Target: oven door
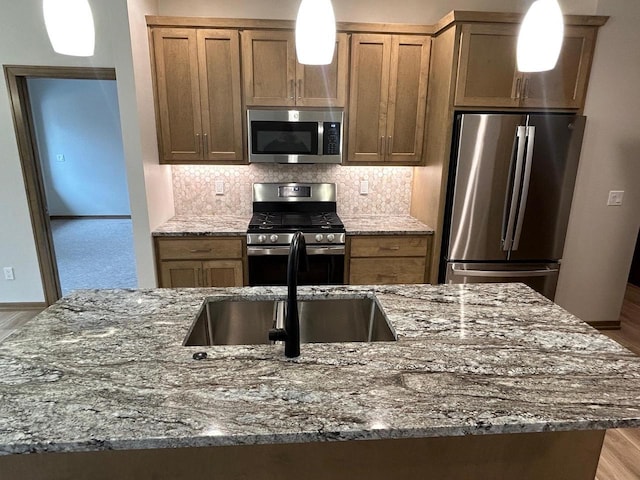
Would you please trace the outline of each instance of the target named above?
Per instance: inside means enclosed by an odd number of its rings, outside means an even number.
[[[298,277],[298,285],[313,285],[344,284],[344,265],[345,259],[344,246],[331,246],[329,247],[307,247],[307,256],[309,269],[305,272],[301,262]],[[274,247],[248,247],[249,286],[283,286],[287,284],[287,267],[289,246],[276,246]]]

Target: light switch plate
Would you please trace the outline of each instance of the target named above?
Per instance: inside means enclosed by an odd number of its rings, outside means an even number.
[[[360,181],[360,194],[363,195],[367,195],[369,192],[369,183],[367,180],[364,180]]]
[[[4,267],[3,270],[5,280],[15,280],[15,278],[14,271],[12,267]]]
[[[610,206],[621,206],[623,202],[623,199],[624,191],[610,191],[609,193],[607,205]]]
[[[214,183],[215,194],[218,195],[224,195],[224,181],[220,180],[216,180]]]

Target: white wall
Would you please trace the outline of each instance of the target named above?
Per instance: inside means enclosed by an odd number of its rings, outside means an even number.
[[[55,54],[49,44],[43,21],[41,0],[3,1],[0,19],[0,65],[29,65],[107,67],[116,68],[119,103],[132,216],[134,224],[134,242],[140,287],[155,285],[146,189],[141,134],[154,126],[139,126],[149,120],[138,117],[133,63],[126,0],[91,0],[96,27],[96,49],[94,57],[69,57]],[[19,159],[6,82],[0,83],[0,152],[0,226],[0,266],[14,266],[16,278],[13,282],[0,279],[0,302],[41,302],[44,298]],[[148,1],[145,6],[150,14],[155,12],[155,1]],[[149,69],[148,54],[142,68]],[[171,188],[162,187],[170,197]],[[151,191],[155,186],[151,177]],[[166,219],[172,214],[165,211]],[[135,23],[145,22],[143,17]],[[157,217],[155,210],[152,216]]]
[[[433,24],[451,10],[494,11],[509,12],[522,12],[531,4],[532,0],[401,0],[397,1],[381,0],[332,0],[337,21],[371,22],[382,23],[402,23]],[[277,19],[295,19],[300,0],[158,0],[159,15],[227,17]],[[593,14],[597,0],[558,0],[564,12],[568,14]]]
[[[640,2],[624,0],[599,0],[596,14],[611,16],[607,24],[600,29],[586,104],[585,113],[588,118],[562,267],[556,302],[586,321],[613,321],[618,319],[640,222],[640,96],[637,91],[640,84],[640,56],[636,47],[640,42]],[[618,207],[606,206],[609,190],[625,190],[624,203]]]
[[[116,86],[115,80],[93,80],[30,78],[27,82],[40,159],[49,214],[55,216],[130,215],[129,196],[127,186]]]

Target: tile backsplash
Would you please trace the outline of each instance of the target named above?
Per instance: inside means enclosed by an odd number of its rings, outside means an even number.
[[[409,215],[413,167],[346,167],[339,165],[306,165],[252,164],[242,166],[172,165],[175,211],[177,215],[198,214],[236,214],[249,215],[252,210],[252,184],[256,182],[329,182],[337,184],[337,199],[338,213],[347,214],[382,214]],[[216,181],[222,181],[224,185],[224,195],[215,195],[214,185]],[[361,180],[368,181],[369,192],[366,196],[359,193]]]

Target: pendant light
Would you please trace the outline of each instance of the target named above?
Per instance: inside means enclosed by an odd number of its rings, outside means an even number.
[[[94,55],[95,37],[94,20],[88,0],[43,0],[43,11],[46,29],[52,46],[55,52],[66,55],[77,56],[90,56]]]
[[[300,64],[315,65],[326,65],[332,62],[335,48],[336,36],[336,28],[334,12],[330,0],[302,0],[297,14],[295,33],[295,38],[297,59]]]
[[[536,0],[526,14],[520,28],[517,45],[517,60],[518,70],[524,72],[538,72],[550,70],[555,67],[562,45],[564,33],[564,24],[562,12],[557,0]]]

